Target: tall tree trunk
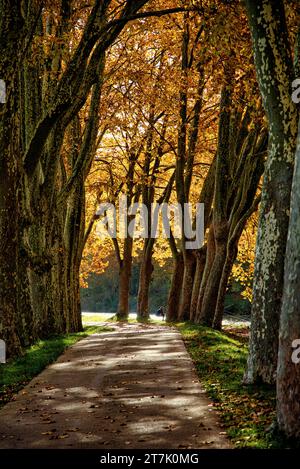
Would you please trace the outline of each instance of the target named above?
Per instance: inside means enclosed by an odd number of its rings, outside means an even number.
[[[252,318],[248,364],[244,379],[245,384],[259,382],[274,383],[276,375],[278,347],[279,322],[283,289],[284,260],[289,219],[290,197],[293,167],[296,144],[298,110],[291,99],[291,84],[293,80],[293,64],[285,18],[284,3],[280,0],[246,0],[247,7],[253,42],[257,75],[264,106],[267,114],[269,127],[269,149],[264,178],[261,207],[258,230],[253,288]]]
[[[145,242],[144,250],[141,264],[140,268],[139,279],[139,285],[137,307],[137,316],[139,320],[144,320],[149,318],[149,291],[153,269],[152,258],[154,239],[149,237]]]
[[[23,276],[19,275],[20,236],[22,227],[20,208],[18,202],[21,189],[20,183],[21,179],[19,168],[21,157],[18,108],[19,102],[18,71],[18,62],[23,45],[24,35],[24,27],[20,2],[15,0],[9,1],[3,0],[0,5],[0,78],[6,83],[6,102],[0,105],[0,336],[6,343],[7,357],[20,353],[21,347],[20,334],[18,328],[18,304],[17,294],[22,287]]]
[[[184,25],[182,37],[181,52],[181,67],[182,77],[179,95],[180,105],[178,134],[177,139],[177,152],[175,176],[177,200],[184,214],[184,204],[189,202],[190,190],[192,181],[194,164],[199,134],[199,125],[203,101],[203,94],[205,83],[201,62],[199,61],[196,67],[198,73],[197,94],[194,104],[193,109],[192,119],[189,126],[188,106],[189,104],[189,73],[193,63],[194,59],[193,53],[190,53],[190,21],[189,14],[187,11],[184,16]],[[187,240],[184,229],[184,220],[182,220],[181,250],[183,254],[183,277],[180,281],[182,285],[180,294],[176,292],[171,292],[175,299],[178,296],[179,301],[176,306],[177,312],[177,318],[180,320],[188,320],[190,316],[190,310],[196,264],[196,260],[192,252],[185,248]],[[175,310],[171,312],[171,304],[170,307],[170,315],[175,314]],[[174,280],[177,280],[175,271]]]
[[[21,345],[17,328],[18,300],[17,301],[18,270],[19,241],[18,212],[19,208],[17,204],[17,190],[16,163],[13,157],[9,158],[7,154],[0,156],[0,213],[0,283],[0,329],[1,339],[6,342],[7,356],[9,357],[19,353]]]
[[[32,323],[34,334],[38,337],[45,337],[53,331],[49,323],[53,323],[50,319],[52,315],[51,294],[51,275],[50,271],[51,267],[47,265],[46,256],[46,224],[44,215],[39,217],[36,217],[29,230],[29,249],[30,247],[29,256],[31,259],[31,264],[28,270],[30,290],[31,301],[33,312],[33,323]]]
[[[299,126],[298,144],[292,190],[291,201],[291,214],[289,226],[285,264],[284,283],[282,305],[280,323],[279,346],[277,377],[277,419],[280,430],[284,432],[287,437],[300,438],[300,344],[300,298],[299,294],[300,290],[300,194],[299,190],[300,178],[300,128]]]
[[[229,241],[227,249],[226,258],[223,268],[222,275],[220,280],[214,316],[213,323],[213,328],[220,330],[222,329],[222,322],[224,310],[225,297],[228,283],[232,268],[238,253],[238,241]]]
[[[192,251],[184,250],[184,271],[181,292],[179,307],[178,316],[178,320],[182,321],[190,319],[190,310],[192,295],[194,280],[195,271],[196,265],[196,260]]]
[[[85,202],[84,181],[80,177],[74,187],[72,193],[69,197],[68,202],[68,209],[65,217],[64,230],[65,264],[65,294],[68,307],[66,312],[67,316],[68,331],[72,332],[82,330],[80,299],[79,286],[79,274],[82,251],[82,247],[84,232],[85,211],[84,210]]]
[[[207,244],[206,256],[205,260],[205,264],[198,295],[196,312],[195,319],[195,323],[200,323],[201,319],[201,315],[202,305],[204,295],[209,277],[213,264],[216,250],[213,223],[212,223],[209,230]]]
[[[183,257],[182,253],[178,253],[175,258],[174,263],[174,268],[171,283],[168,299],[167,312],[167,321],[176,321],[178,318],[178,309],[183,279],[184,268],[184,264]]]
[[[193,285],[191,301],[190,310],[190,315],[189,320],[194,321],[195,320],[197,311],[197,305],[199,294],[201,283],[203,276],[205,266],[206,254],[207,247],[203,245],[203,247],[195,252],[196,261],[196,265]]]
[[[219,285],[226,258],[226,249],[229,231],[227,219],[227,195],[229,182],[230,152],[231,111],[234,75],[231,63],[229,61],[225,70],[224,82],[221,94],[219,126],[218,133],[218,143],[214,197],[213,220],[213,225],[215,244],[215,253],[213,263],[208,276],[199,315],[199,321],[204,324],[210,326],[212,325],[217,299]]]
[[[57,223],[55,235],[55,240],[53,243],[53,267],[51,270],[51,295],[53,303],[53,309],[55,313],[52,319],[53,323],[53,329],[57,334],[66,332],[70,330],[68,309],[69,307],[68,300],[66,297],[66,291],[67,291],[65,274],[66,270],[66,254],[61,232],[60,219]]]
[[[32,308],[30,294],[30,287],[28,273],[28,259],[21,246],[19,244],[18,269],[18,287],[16,292],[17,302],[17,327],[20,340],[22,347],[26,347],[32,344],[37,338],[34,331],[32,326],[33,320]],[[21,230],[20,239],[22,235],[24,230]]]
[[[132,256],[133,240],[129,235],[124,242],[124,251],[123,258],[120,264],[119,273],[119,296],[117,316],[118,320],[127,320],[129,312],[129,300],[130,288],[132,265]]]
[[[209,231],[207,244],[198,250],[196,252],[196,268],[193,286],[190,310],[190,321],[196,321],[198,302],[199,299],[199,307],[202,302],[203,296],[200,299],[200,291],[205,272],[206,260],[208,249],[210,250],[209,256],[214,256],[215,245],[214,238],[213,227]],[[214,194],[215,178],[217,155],[215,155],[205,179],[200,193],[199,202],[204,204],[204,233],[209,227],[211,216],[211,211]],[[207,269],[207,274],[211,266],[211,262]]]
[[[226,234],[227,230],[227,226],[224,226],[223,231],[224,238],[219,237],[216,242],[216,249],[214,259],[209,274],[205,288],[201,308],[201,312],[199,318],[199,322],[206,325],[211,327],[213,323],[214,315],[217,302],[218,292],[223,270],[225,264],[226,258],[226,251],[227,239]]]

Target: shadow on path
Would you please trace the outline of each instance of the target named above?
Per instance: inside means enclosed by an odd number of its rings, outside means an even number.
[[[58,360],[35,378],[16,396],[16,400],[6,405],[0,412],[0,448],[188,448],[229,448],[230,444],[220,426],[211,404],[198,381],[194,368],[179,333],[173,329],[154,325],[105,323],[115,328],[115,332],[96,334],[80,341],[66,351]]]

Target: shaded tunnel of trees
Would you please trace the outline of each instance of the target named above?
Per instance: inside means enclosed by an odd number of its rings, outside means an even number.
[[[118,286],[117,318],[124,321],[128,317],[130,284],[134,260],[138,254],[140,266],[136,295],[138,319],[147,320],[152,307],[150,296],[154,265],[158,263],[168,273],[159,280],[170,288],[165,292],[168,321],[190,321],[220,330],[222,326],[225,296],[232,282],[239,281],[252,304],[249,356],[243,384],[264,383],[277,385],[277,425],[286,435],[300,438],[300,367],[291,361],[292,341],[300,337],[300,302],[299,147],[297,143],[299,108],[292,98],[294,79],[300,78],[299,55],[299,6],[297,1],[271,0],[200,1],[104,0],[62,0],[55,2],[31,0],[0,0],[0,78],[7,88],[5,98],[0,105],[0,336],[6,343],[9,357],[19,355],[26,346],[50,335],[82,330],[80,288],[86,286],[89,275],[104,272],[113,252]],[[150,230],[153,214],[149,208],[154,204],[204,204],[205,243],[197,249],[187,249],[187,236],[176,237],[172,228],[168,238],[154,238]],[[107,203],[117,206],[123,193],[128,206],[141,201],[148,209],[148,232],[145,238],[121,237],[103,240],[99,234],[98,204]],[[128,214],[127,227],[135,216]],[[253,292],[249,286],[253,277]]]

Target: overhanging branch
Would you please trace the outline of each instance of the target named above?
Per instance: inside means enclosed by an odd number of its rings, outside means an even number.
[[[132,21],[137,19],[141,19],[151,17],[160,17],[169,14],[179,13],[191,11],[195,11],[199,12],[201,10],[198,8],[192,8],[176,7],[178,8],[173,8],[161,10],[151,11],[145,12],[141,12],[134,15],[129,16],[112,20],[107,24],[106,28],[108,29],[112,26],[119,24],[123,22],[127,22]]]

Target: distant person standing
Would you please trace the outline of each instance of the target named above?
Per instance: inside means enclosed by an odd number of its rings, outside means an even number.
[[[156,316],[164,318],[163,319],[164,321],[165,315],[164,307],[162,306],[160,306],[158,310],[156,312]]]

